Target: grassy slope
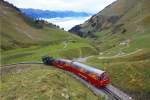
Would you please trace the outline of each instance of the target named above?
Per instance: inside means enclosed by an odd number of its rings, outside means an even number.
[[[18,62],[33,61],[41,61],[41,57],[45,55],[56,57],[60,57],[67,58],[71,59],[75,57],[86,56],[93,54],[96,54],[97,51],[83,39],[62,30],[56,28],[52,28],[45,26],[42,28],[38,28],[34,26],[35,24],[26,21],[21,13],[17,11],[11,6],[9,4],[5,5],[2,3],[0,3],[0,24],[3,27],[0,29],[1,45],[1,56],[0,58],[1,64],[9,64]],[[85,99],[89,100],[93,99],[96,100],[100,98],[92,94],[86,87],[81,84],[76,80],[67,75],[62,71],[57,69],[49,68],[44,69],[37,65],[28,65],[29,69],[19,73],[13,71],[3,76],[0,85],[1,85],[0,89],[1,99],[7,100],[10,99],[26,99],[31,100],[35,99],[42,100],[65,100],[70,98],[74,100],[85,100]],[[24,67],[22,64],[18,67]],[[89,50],[92,53],[88,53]],[[30,21],[32,20],[27,20]]]
[[[98,13],[97,14],[93,16],[88,20],[84,23],[73,28],[73,30],[71,30],[71,32],[79,34],[79,33],[83,35],[80,36],[90,36],[88,37],[95,35],[95,32],[104,31],[108,29],[112,30],[111,31],[110,34],[113,33],[120,33],[129,32],[138,32],[142,33],[150,31],[149,30],[149,24],[145,24],[145,23],[149,23],[148,17],[150,12],[150,1],[148,0],[117,0],[117,1],[108,6]],[[147,22],[144,22],[145,18]]]
[[[96,29],[94,34],[96,35],[95,48],[96,46],[99,51],[100,55],[90,58],[86,63],[90,65],[95,66],[98,68],[107,70],[111,78],[112,82],[112,84],[124,91],[135,98],[135,100],[149,100],[150,86],[149,87],[150,82],[149,78],[150,74],[149,66],[150,62],[150,38],[150,19],[150,13],[149,15],[150,9],[150,4],[149,0],[118,0],[118,1],[112,4],[99,13],[95,16],[94,16],[88,21],[83,24],[81,24],[81,29],[78,31],[86,32],[90,31],[93,32],[93,29]],[[100,15],[109,16],[117,15],[118,16],[122,16],[120,20],[111,27],[110,28],[111,24],[107,22],[105,18],[104,17],[102,22],[99,26],[98,22],[101,22]],[[120,45],[121,43],[125,43],[125,40],[129,42],[124,45]],[[94,26],[94,23],[97,23],[97,26],[92,27],[92,23]],[[124,28],[127,32],[121,32]],[[99,31],[98,33],[99,29],[103,29],[100,32]]]
[[[26,17],[14,8],[8,4],[6,6],[4,3],[0,3],[0,12],[1,14],[0,19],[1,19],[0,23],[2,27],[1,28],[0,34],[1,38],[1,49],[8,50],[12,48],[24,47],[28,47],[34,44],[34,45],[41,44],[46,44],[44,45],[55,43],[60,43],[60,42],[65,40],[67,41],[71,40],[82,41],[82,39],[69,33],[64,31],[57,28],[53,28],[46,26],[42,27],[44,28],[39,28],[35,27],[36,25],[33,21],[28,19],[30,18]]]
[[[125,33],[120,33],[119,31],[114,34],[112,34],[113,29],[112,27],[110,28],[104,29],[100,32],[96,32],[95,35],[97,36],[97,40],[95,42],[97,49],[99,49],[100,53],[100,55],[90,58],[86,63],[91,65],[93,66],[97,66],[97,68],[103,69],[107,70],[112,80],[112,84],[124,91],[135,98],[135,100],[149,100],[150,86],[149,87],[150,82],[149,78],[150,74],[149,66],[150,62],[150,39],[149,41],[150,36],[149,31],[150,33],[150,19],[149,21],[150,16],[148,12],[149,12],[150,8],[149,1],[147,0],[133,0],[133,2],[137,2],[136,6],[132,7],[116,24],[117,25],[122,24],[124,25],[118,28],[123,29],[123,28],[127,30]],[[115,8],[118,7],[124,7],[120,5],[117,6],[112,8],[112,10],[109,11],[101,12],[106,15],[111,13],[113,9],[118,13],[122,13],[121,9]],[[129,42],[125,45],[119,45],[122,43],[126,41],[128,41]],[[87,27],[86,26],[85,30],[92,30]],[[123,0],[122,4],[124,4],[125,0]]]
[[[135,32],[122,34],[118,34],[110,35],[106,33],[110,31],[103,31],[99,33],[96,34],[100,34],[100,36],[97,41],[101,43],[100,44],[98,47],[103,54],[106,55],[110,56],[111,55],[116,55],[121,51],[125,53],[127,53],[135,51],[139,49],[148,48],[150,48],[149,42],[150,42],[149,38],[150,36],[149,32],[141,33]],[[125,44],[127,45],[122,45],[120,44],[124,42],[125,41],[130,41]]]
[[[75,79],[68,75],[64,73],[64,71],[48,66],[47,67],[43,65],[17,65],[20,66],[20,70],[22,66],[23,68],[24,69],[20,72],[16,71],[12,71],[12,72],[7,74],[2,77],[2,82],[0,90],[1,100],[21,99],[22,100],[34,100],[32,99],[41,100],[69,100],[67,99],[76,100],[100,100],[100,98],[96,96],[92,95],[94,94],[82,84]]]
[[[2,60],[1,58],[2,64],[7,64],[19,62],[28,61],[40,61],[42,56],[47,55],[57,58],[59,57],[71,59],[78,57],[87,56],[94,54],[96,54],[97,51],[91,46],[89,44],[85,43],[67,43],[66,49],[65,47],[64,49],[65,45],[62,43],[55,45],[44,46],[40,47],[42,46],[36,47],[38,46],[28,48],[20,49],[16,49],[4,52],[2,52]],[[90,51],[91,53],[88,52]]]
[[[148,77],[149,79],[149,69],[150,59],[149,55],[148,57],[150,49],[149,40],[150,35],[149,34],[150,30],[149,25],[149,14],[144,15],[139,17],[135,17],[134,22],[137,24],[132,24],[132,21],[130,24],[130,20],[129,22],[124,21],[130,18],[128,16],[133,16],[133,18],[135,14],[133,13],[136,8],[136,6],[134,9],[130,11],[129,15],[125,16],[121,21],[121,22],[125,22],[127,24],[123,27],[129,29],[129,31],[124,34],[110,34],[112,31],[112,29],[105,30],[96,33],[98,39],[95,44],[102,54],[94,57],[88,60],[88,64],[95,66],[97,66],[97,68],[105,68],[102,66],[108,66],[107,69],[109,73],[112,80],[112,84],[120,88],[131,95],[135,98],[140,100],[142,99],[147,100],[149,97],[150,88],[149,85],[150,83]],[[91,46],[86,43],[75,43],[69,42],[70,45],[66,48],[64,48],[64,44],[62,43],[58,45],[52,44],[54,45],[46,46],[36,46],[28,48],[12,50],[5,52],[2,53],[2,63],[4,64],[17,62],[24,61],[39,61],[41,57],[42,56],[47,54],[51,55],[55,57],[62,57],[71,59],[73,55],[73,57],[88,56],[90,51],[90,55],[95,53],[96,51]],[[127,54],[141,49],[143,50],[139,52],[134,55],[132,55],[120,58],[121,57],[117,57],[109,59],[98,59],[98,57],[114,56],[119,54],[118,53],[121,51]],[[120,46],[119,44],[126,40],[130,40],[129,44],[126,46]],[[41,30],[43,35],[43,30],[45,33],[49,32],[49,28],[45,28]],[[61,41],[65,38],[59,37],[61,38],[57,38],[56,39]],[[55,34],[58,31],[54,29],[51,30],[55,30]],[[56,37],[56,34],[51,35],[55,37]],[[147,7],[150,5],[146,5],[143,7]],[[54,37],[50,39],[55,39]],[[68,39],[71,40],[75,40],[73,39]],[[39,29],[38,31],[35,32],[39,32]],[[61,34],[62,30],[60,33]]]
[[[123,34],[109,34],[111,33],[111,29],[98,32],[96,34],[98,38],[97,41],[100,44],[96,47],[100,50],[100,55],[89,59],[87,63],[102,69],[107,69],[112,81],[112,84],[124,91],[133,97],[137,100],[148,100],[150,97],[149,98],[150,89],[149,85],[150,83],[149,79],[150,73],[149,67],[150,61],[150,43],[149,45],[150,39],[149,41],[150,36],[149,31],[150,33],[149,15],[144,16],[146,17],[141,18],[137,21],[138,25],[141,25],[140,30],[135,32],[136,31],[127,32]],[[134,24],[125,27],[131,27],[131,30],[136,29]],[[125,41],[130,41],[125,45],[121,45],[119,44]],[[136,52],[133,56],[132,52]],[[119,54],[121,52],[124,54]],[[97,59],[100,57],[102,59]],[[118,56],[122,56],[123,57],[118,57]],[[131,54],[130,56],[127,54]],[[127,55],[129,56],[124,56]]]
[[[15,63],[21,61],[36,61],[41,59],[41,56],[45,55],[50,54],[50,56],[59,57],[73,58],[75,57],[86,56],[97,53],[96,52],[96,50],[89,45],[86,40],[82,39],[79,37],[69,33],[69,32],[64,31],[57,28],[53,28],[48,26],[44,24],[42,24],[43,28],[41,28],[37,27],[37,23],[25,16],[13,6],[5,2],[1,1],[0,6],[1,11],[0,9],[1,14],[0,19],[1,19],[0,23],[2,26],[0,33],[1,38],[1,42],[2,58],[1,57],[2,64]],[[86,51],[88,50],[92,52],[89,55]],[[65,42],[67,47],[65,49]],[[87,53],[81,53],[85,51]],[[72,51],[70,52],[68,54],[68,51]],[[14,50],[9,50],[12,49]]]

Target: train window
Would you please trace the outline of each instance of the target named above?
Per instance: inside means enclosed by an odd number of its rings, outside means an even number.
[[[108,79],[108,77],[107,73],[103,73],[102,75],[102,79],[104,79],[104,80]]]
[[[99,75],[97,75],[97,80],[101,80],[103,78]]]
[[[73,65],[73,67],[80,70],[81,68],[79,66],[75,65]]]
[[[62,62],[63,65],[67,63],[63,62]]]
[[[66,64],[64,63],[66,62],[60,61],[58,62],[62,65]]]
[[[57,63],[61,64],[61,61],[58,60]]]
[[[92,73],[90,71],[86,70],[86,73],[88,74]]]
[[[97,79],[97,75],[94,73],[90,73],[89,76],[93,78]]]
[[[81,73],[82,72],[84,72],[86,71],[82,68],[80,68]]]

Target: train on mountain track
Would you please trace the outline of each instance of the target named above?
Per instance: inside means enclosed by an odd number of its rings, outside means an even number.
[[[86,81],[91,84],[98,88],[100,88],[104,87],[108,84],[110,83],[110,78],[109,78],[107,73],[104,71],[97,69],[93,67],[91,67],[87,65],[83,64],[79,62],[69,60],[65,59],[55,59],[51,57],[45,56],[47,57],[43,57],[42,60],[44,64],[49,65],[62,69],[66,71],[68,71],[78,76]]]

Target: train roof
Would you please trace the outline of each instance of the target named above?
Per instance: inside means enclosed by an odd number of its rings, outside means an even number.
[[[56,60],[63,61],[69,63],[73,62],[73,61],[65,59],[58,59]]]
[[[91,66],[86,65],[78,62],[73,62],[73,64],[74,64],[84,69],[85,69],[90,72],[93,72],[100,75],[104,73],[105,71],[100,70],[95,68]]]
[[[65,59],[58,59],[65,62],[66,62],[70,64],[72,64],[81,68],[85,69],[90,72],[93,72],[100,75],[104,73],[106,71],[103,71],[99,69],[94,68],[94,67],[83,64],[79,62],[69,60]]]

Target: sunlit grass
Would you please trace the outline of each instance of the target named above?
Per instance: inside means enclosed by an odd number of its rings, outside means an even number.
[[[11,71],[11,73],[9,73],[3,76],[2,78],[2,82],[0,92],[1,98],[2,100],[15,99],[20,99],[25,100],[23,99],[31,100],[35,99],[42,100],[65,100],[71,98],[69,99],[78,100],[92,100],[90,99],[96,100],[99,98],[93,94],[89,89],[75,79],[68,75],[63,72],[65,71],[54,68],[51,68],[51,66],[37,65],[24,65],[25,68],[26,66],[26,69],[22,70],[23,71],[19,73],[15,71]],[[23,67],[21,64],[19,68]]]
[[[86,56],[94,54],[96,54],[96,50],[88,44],[86,43],[69,43],[71,42],[67,43],[67,46],[64,45],[64,43],[61,43],[57,45],[41,46],[40,48],[40,46],[28,48],[16,49],[4,52],[2,52],[2,56],[1,61],[2,59],[2,64],[7,64],[19,62],[28,61],[41,61],[41,57],[47,55],[48,55],[55,58],[61,57],[70,58],[70,59],[73,58],[82,56]],[[87,51],[88,50],[92,52],[90,53],[85,51]]]

